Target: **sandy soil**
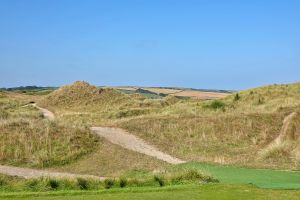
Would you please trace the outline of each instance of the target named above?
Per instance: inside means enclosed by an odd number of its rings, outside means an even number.
[[[104,127],[92,127],[91,130],[96,134],[100,136],[105,138],[112,143],[119,145],[127,149],[131,150],[151,156],[169,163],[172,164],[178,164],[186,162],[184,161],[173,157],[158,150],[154,147],[150,145],[145,143],[144,141],[137,137],[132,135],[121,129]]]
[[[6,175],[22,177],[27,179],[32,178],[46,177],[59,178],[87,178],[94,179],[103,180],[106,178],[90,175],[82,175],[69,173],[51,172],[53,171],[41,170],[33,169],[16,167],[10,166],[6,166],[0,165],[0,174],[6,174]]]
[[[119,145],[124,148],[148,155],[172,164],[178,164],[186,162],[176,158],[175,158],[158,150],[154,147],[145,143],[144,141],[128,133],[121,129],[112,128],[104,127],[91,127],[91,130],[97,135],[105,138],[112,143]],[[77,178],[81,177],[84,178],[100,179],[105,179],[104,177],[100,177],[91,175],[83,175],[68,173],[53,172],[53,171],[24,168],[9,166],[0,165],[0,174],[4,174],[8,175],[21,177],[26,178],[50,177],[57,178]],[[35,104],[31,104],[37,108],[43,113],[44,117],[50,120],[55,120],[55,116],[52,112],[46,109],[40,107]]]

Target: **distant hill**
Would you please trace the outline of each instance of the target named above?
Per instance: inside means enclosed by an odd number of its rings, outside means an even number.
[[[38,90],[54,90],[58,88],[56,87],[49,87],[33,86],[22,86],[18,87],[4,88],[0,88],[0,90],[5,91],[23,91]]]

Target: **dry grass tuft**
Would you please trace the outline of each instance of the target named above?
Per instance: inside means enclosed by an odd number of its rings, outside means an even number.
[[[76,126],[71,126],[63,122],[45,120],[42,114],[35,108],[28,106],[23,106],[19,101],[9,98],[5,99],[1,99],[0,104],[0,162],[3,163],[15,165],[24,165],[38,167],[46,167],[54,165],[62,165],[71,162],[84,155],[92,151],[97,144],[97,138],[91,134],[88,128]]]

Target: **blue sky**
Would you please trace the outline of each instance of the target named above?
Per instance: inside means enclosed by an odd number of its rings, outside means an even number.
[[[253,0],[249,1],[215,0],[146,0],[25,0],[0,0],[0,87],[8,87],[24,85],[58,86],[78,80],[85,80],[96,85],[178,86],[186,87],[220,89],[244,89],[274,83],[300,82],[300,1],[282,0]]]

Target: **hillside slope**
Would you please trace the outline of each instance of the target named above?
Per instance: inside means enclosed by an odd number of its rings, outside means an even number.
[[[157,115],[123,121],[119,122],[118,126],[122,127],[130,132],[135,134],[147,141],[151,141],[164,151],[187,160],[226,164],[235,164],[245,166],[296,169],[300,169],[299,148],[300,125],[299,121],[300,105],[300,83],[286,85],[272,85],[239,92],[238,94],[233,94],[223,99],[208,101],[195,101],[189,100],[181,102],[165,109]],[[280,145],[261,156],[262,152],[279,136],[284,125],[284,119],[293,112],[297,113],[287,128],[291,132],[289,137]]]
[[[130,100],[128,96],[121,93],[115,90],[111,89],[99,89],[95,86],[93,86],[83,81],[78,81],[72,84],[64,86],[46,96],[43,100],[39,102],[40,105],[45,106],[50,106],[79,109],[82,107],[88,107],[98,105],[104,105],[102,106],[111,105],[109,106],[119,105]]]

